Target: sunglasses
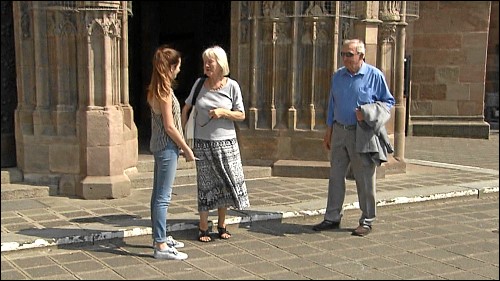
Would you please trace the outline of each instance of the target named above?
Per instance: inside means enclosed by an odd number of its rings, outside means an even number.
[[[354,54],[350,52],[340,52],[341,57],[349,57],[349,58],[354,56],[356,54]]]

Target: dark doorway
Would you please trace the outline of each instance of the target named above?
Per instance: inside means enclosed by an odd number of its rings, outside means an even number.
[[[150,128],[150,113],[146,99],[146,88],[150,80],[152,56],[156,48],[162,44],[168,44],[182,53],[182,62],[181,71],[177,77],[178,87],[175,92],[182,106],[191,89],[197,77],[203,75],[201,54],[205,48],[215,45],[223,47],[230,57],[230,32],[231,2],[227,1],[216,2],[206,1],[176,1],[172,2],[148,1],[137,2],[133,1],[133,14],[129,19],[129,76],[130,102],[134,110],[134,120],[138,128],[139,152],[147,152],[149,148]]]
[[[1,1],[1,26],[2,30],[1,35],[1,76],[2,74],[1,84],[1,168],[14,167],[17,165],[16,152],[15,125],[14,119],[15,111],[18,102],[17,97],[16,72],[14,28],[13,7],[12,1]]]

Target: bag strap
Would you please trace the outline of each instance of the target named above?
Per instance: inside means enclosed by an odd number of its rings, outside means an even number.
[[[194,95],[192,101],[192,106],[194,106],[196,102],[197,97],[206,78],[207,77],[201,77],[198,81],[198,82],[195,89]]]

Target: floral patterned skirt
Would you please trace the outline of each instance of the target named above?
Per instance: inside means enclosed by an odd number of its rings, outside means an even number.
[[[208,211],[220,208],[233,208],[241,210],[250,206],[246,186],[238,143],[236,138],[233,139],[212,141],[208,140],[195,139],[194,144],[193,152],[200,160],[196,161],[198,196],[198,211]]]

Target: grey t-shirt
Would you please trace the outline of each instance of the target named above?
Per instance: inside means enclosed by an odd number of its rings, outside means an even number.
[[[194,136],[196,139],[213,140],[222,140],[236,138],[236,133],[234,125],[234,121],[225,118],[215,119],[210,119],[208,114],[209,110],[217,108],[223,108],[231,110],[244,112],[244,108],[240,85],[234,80],[229,77],[226,85],[219,90],[210,90],[203,86],[201,88],[195,105],[197,113],[195,119],[195,131]],[[191,105],[195,86],[193,86],[189,95],[184,102]],[[193,84],[196,85],[197,81]]]

